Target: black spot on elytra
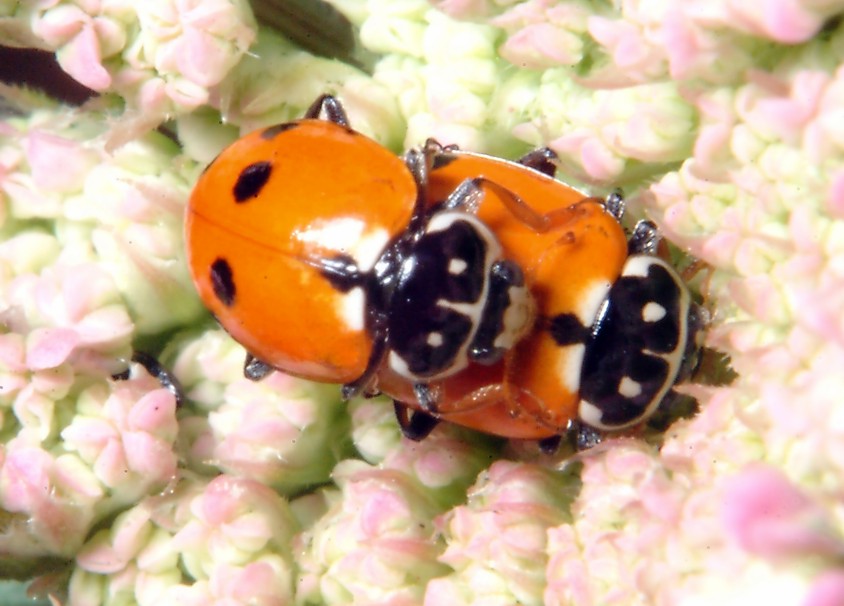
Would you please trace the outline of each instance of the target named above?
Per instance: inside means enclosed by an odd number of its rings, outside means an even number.
[[[574,314],[569,313],[565,314],[559,314],[551,318],[548,323],[548,330],[551,336],[558,345],[565,346],[581,343],[586,343],[590,336],[590,332],[580,321]]]
[[[217,258],[211,265],[209,274],[213,290],[216,296],[226,307],[230,307],[234,303],[236,292],[231,265],[223,258]]]
[[[257,196],[268,180],[272,171],[272,166],[270,162],[265,161],[261,161],[251,164],[242,170],[238,177],[233,189],[233,194],[237,203],[243,203]]]
[[[265,140],[272,140],[279,134],[299,126],[297,122],[290,122],[288,123],[277,124],[266,128],[260,133],[260,137]]]

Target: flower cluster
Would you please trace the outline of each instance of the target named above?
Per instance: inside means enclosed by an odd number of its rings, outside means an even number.
[[[262,482],[286,494],[294,494],[308,487],[326,482],[335,463],[351,450],[345,406],[340,400],[339,391],[333,386],[320,386],[276,372],[258,384],[243,377],[244,350],[219,329],[205,332],[198,337],[182,339],[170,345],[178,353],[172,365],[188,398],[199,406],[181,419],[187,463],[198,472],[212,473],[216,470]]]
[[[117,517],[109,529],[97,532],[78,553],[69,588],[69,603],[86,605],[123,603],[154,604],[206,604],[213,601],[269,605],[288,603],[293,593],[293,575],[292,556],[286,548],[299,526],[288,503],[264,485],[249,480],[221,475],[208,482],[186,479],[169,494],[146,498]]]
[[[420,602],[427,581],[444,573],[448,569],[435,559],[440,548],[433,535],[433,519],[440,511],[436,504],[412,477],[398,470],[372,468],[359,461],[346,461],[335,469],[333,479],[338,486],[323,497],[329,505],[323,515],[302,535],[294,549],[303,555],[299,560],[301,569],[297,596],[300,602],[307,604],[387,603],[408,605]]]
[[[94,524],[149,493],[164,487],[176,476],[177,458],[172,448],[178,433],[174,397],[139,368],[124,381],[111,378],[127,369],[133,337],[165,328],[196,316],[199,309],[182,266],[178,207],[171,199],[187,192],[187,180],[169,166],[176,146],[153,133],[112,154],[106,151],[108,113],[44,108],[25,118],[11,117],[4,122],[0,136],[0,189],[4,211],[0,311],[0,432],[0,506],[11,517],[1,536],[3,559],[42,555],[72,556]]]
[[[197,1],[172,1],[148,3],[122,2],[89,2],[74,0],[51,0],[37,3],[6,2],[0,9],[5,19],[4,30],[19,45],[54,51],[62,68],[80,83],[98,93],[113,93],[122,97],[146,124],[153,127],[166,117],[192,110],[208,102],[210,89],[219,83],[246,52],[255,38],[255,23],[246,3],[227,0]]]
[[[502,604],[542,604],[546,580],[545,565],[548,557],[550,530],[568,521],[568,508],[577,492],[577,479],[570,474],[548,470],[535,464],[498,461],[480,475],[477,483],[468,491],[467,504],[456,507],[439,519],[447,545],[439,559],[455,571],[429,582],[425,604],[472,604],[479,603]]]
[[[355,29],[372,62],[364,67],[314,55],[260,23],[243,0],[132,2],[0,1],[0,30],[12,44],[54,51],[63,70],[101,95],[76,109],[59,106],[33,92],[1,85],[0,155],[0,571],[22,578],[41,575],[32,590],[75,604],[179,603],[624,604],[798,603],[821,606],[844,603],[844,520],[842,513],[844,350],[844,131],[844,5],[834,0],[705,0],[597,3],[580,0],[330,0]],[[628,191],[631,214],[653,218],[669,241],[707,264],[694,280],[712,314],[706,345],[725,353],[737,375],[731,384],[680,386],[700,404],[696,416],[676,422],[659,439],[615,438],[571,459],[441,426],[418,445],[402,437],[388,403],[376,398],[341,402],[336,386],[317,386],[275,372],[258,384],[243,378],[243,350],[203,314],[188,275],[181,234],[183,209],[196,176],[224,145],[246,130],[296,118],[324,91],[340,95],[355,128],[399,152],[431,138],[510,158],[541,144],[556,150],[567,182]],[[135,349],[149,349],[182,384],[182,404],[144,366],[129,362]],[[170,117],[166,132],[151,130]]]

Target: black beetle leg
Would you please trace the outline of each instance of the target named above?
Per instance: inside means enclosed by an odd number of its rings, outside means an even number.
[[[519,159],[518,163],[542,173],[550,177],[555,177],[557,165],[556,167],[555,161],[558,160],[558,156],[554,151],[547,147],[541,147],[529,152]]]
[[[417,186],[417,194],[411,219],[407,229],[408,233],[415,234],[423,228],[427,218],[427,213],[428,181],[433,161],[440,148],[431,146],[431,139],[421,150],[413,149],[407,152],[404,158],[407,166],[413,176]]]
[[[247,352],[244,362],[244,366],[243,373],[245,378],[256,382],[262,380],[272,372],[275,369],[265,362],[255,357],[251,354]]]
[[[603,435],[599,430],[578,420],[572,420],[569,424],[566,434],[568,440],[577,451],[583,451],[594,447],[602,441]]]
[[[174,375],[168,370],[153,356],[144,352],[137,351],[133,353],[131,360],[136,363],[140,364],[150,375],[157,379],[161,386],[171,392],[175,399],[177,408],[180,407],[185,399],[183,389]],[[130,368],[124,371],[111,376],[116,380],[128,380],[130,377]]]
[[[484,177],[467,178],[455,188],[445,201],[443,207],[447,209],[460,209],[474,214],[485,193],[483,188],[487,188],[493,191],[500,197],[501,201],[514,218],[536,232],[543,233],[549,228],[550,222],[548,217],[537,212],[520,197],[516,193],[494,181]]]
[[[556,453],[560,446],[562,439],[562,435],[553,435],[539,440],[538,445],[541,452],[548,455],[552,455]]]
[[[449,153],[459,151],[460,147],[456,144],[451,144],[443,145],[433,138],[427,138],[422,148],[423,153],[433,158],[436,165],[436,157],[440,155],[448,155]]]
[[[437,413],[438,390],[432,388],[426,383],[419,382],[414,384],[413,390],[419,404],[427,413]]]
[[[309,119],[317,119],[324,112],[326,120],[342,126],[350,127],[348,117],[342,104],[336,97],[328,94],[323,94],[315,100],[305,113],[304,118]]]
[[[414,441],[420,441],[429,435],[439,422],[437,418],[428,413],[412,409],[406,405],[398,401],[394,401],[394,406],[395,414],[403,435],[407,438]]]
[[[615,189],[605,198],[604,203],[606,210],[616,218],[620,223],[624,215],[626,208],[626,203],[621,190],[619,189]]]
[[[661,236],[657,227],[652,221],[642,220],[637,223],[628,241],[628,254],[647,254],[652,255],[656,254],[661,240]]]
[[[386,319],[379,315],[373,319],[371,332],[373,345],[367,365],[362,374],[353,381],[343,385],[341,389],[341,393],[343,400],[348,400],[363,393],[372,393],[371,383],[387,352],[387,336]]]

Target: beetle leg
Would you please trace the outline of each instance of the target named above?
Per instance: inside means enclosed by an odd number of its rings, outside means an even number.
[[[694,278],[703,270],[708,270],[708,274],[705,279],[705,283],[708,285],[712,275],[711,267],[703,261],[699,260],[693,260],[688,266],[684,268],[680,274],[684,282],[689,283]],[[705,292],[708,288],[700,290]]]
[[[245,378],[256,382],[263,379],[275,370],[275,369],[265,362],[255,357],[251,354],[247,352],[244,362],[244,366],[243,373]]]
[[[547,147],[541,147],[529,152],[519,159],[518,163],[542,173],[550,177],[554,177],[556,172],[556,166],[555,162],[559,157],[554,151]]]
[[[548,217],[537,212],[513,191],[485,177],[477,177],[464,180],[448,197],[442,206],[446,209],[461,209],[474,214],[485,193],[484,188],[494,191],[515,219],[535,231],[541,233],[546,231],[550,226],[550,221]]]
[[[460,149],[457,144],[442,145],[435,138],[427,138],[423,147],[423,152],[434,157],[440,154],[454,152]]]
[[[652,221],[642,220],[637,223],[628,241],[628,255],[641,254],[645,254],[656,255],[661,240],[661,236],[657,227]]]
[[[167,369],[153,356],[144,352],[136,351],[132,356],[131,361],[139,364],[152,376],[157,379],[161,386],[171,392],[175,399],[177,407],[180,407],[185,399],[183,388],[176,377]],[[131,373],[129,367],[124,371],[111,376],[116,380],[129,380]]]
[[[566,435],[568,440],[577,451],[583,451],[594,447],[602,441],[603,434],[597,429],[578,420],[572,420],[567,427]]]
[[[407,152],[405,156],[405,163],[413,176],[417,186],[417,194],[410,222],[407,229],[408,233],[415,234],[423,228],[427,217],[426,209],[428,193],[428,180],[433,160],[441,148],[431,138],[421,150],[414,149]]]
[[[556,453],[560,446],[562,439],[562,435],[553,435],[539,440],[538,445],[541,452],[548,455],[552,455]]]
[[[428,413],[412,409],[406,405],[398,401],[394,401],[394,406],[395,414],[403,435],[407,438],[413,441],[420,441],[428,436],[439,422],[437,418]]]
[[[646,421],[648,427],[657,431],[662,432],[666,431],[671,424],[681,418],[689,418],[699,412],[699,406],[697,401],[692,397],[678,392],[674,389],[670,389],[666,394],[654,412]],[[679,381],[689,377],[678,378]]]
[[[622,191],[619,189],[615,189],[607,196],[603,203],[607,211],[615,217],[620,223],[622,219],[627,206],[624,199]]]
[[[373,344],[372,350],[365,369],[361,375],[353,381],[343,385],[341,389],[342,400],[348,400],[363,393],[371,393],[371,384],[387,352],[387,322],[383,314],[375,314],[372,322],[371,329]]]
[[[414,384],[413,390],[419,404],[426,412],[433,413],[437,413],[438,390],[431,388],[428,383],[419,382]]]
[[[309,119],[318,119],[324,111],[326,121],[335,123],[342,126],[349,127],[349,120],[342,104],[334,95],[323,94],[315,100],[305,113],[304,118]]]

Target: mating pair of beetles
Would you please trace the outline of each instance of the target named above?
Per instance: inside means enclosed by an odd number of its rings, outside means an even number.
[[[677,271],[656,253],[659,236],[653,223],[641,221],[628,237],[620,222],[624,204],[618,193],[604,200],[588,197],[554,179],[554,152],[542,148],[515,162],[444,147],[432,140],[400,157],[351,128],[339,100],[326,94],[315,101],[303,119],[253,132],[229,146],[205,169],[192,194],[187,212],[186,233],[191,273],[203,301],[226,330],[248,350],[244,373],[256,381],[274,369],[311,380],[343,384],[342,396],[385,394],[393,398],[401,428],[409,438],[422,439],[440,419],[509,438],[538,439],[549,448],[574,427],[584,436],[631,427],[649,418],[677,383],[690,375],[699,353],[704,316]]]

